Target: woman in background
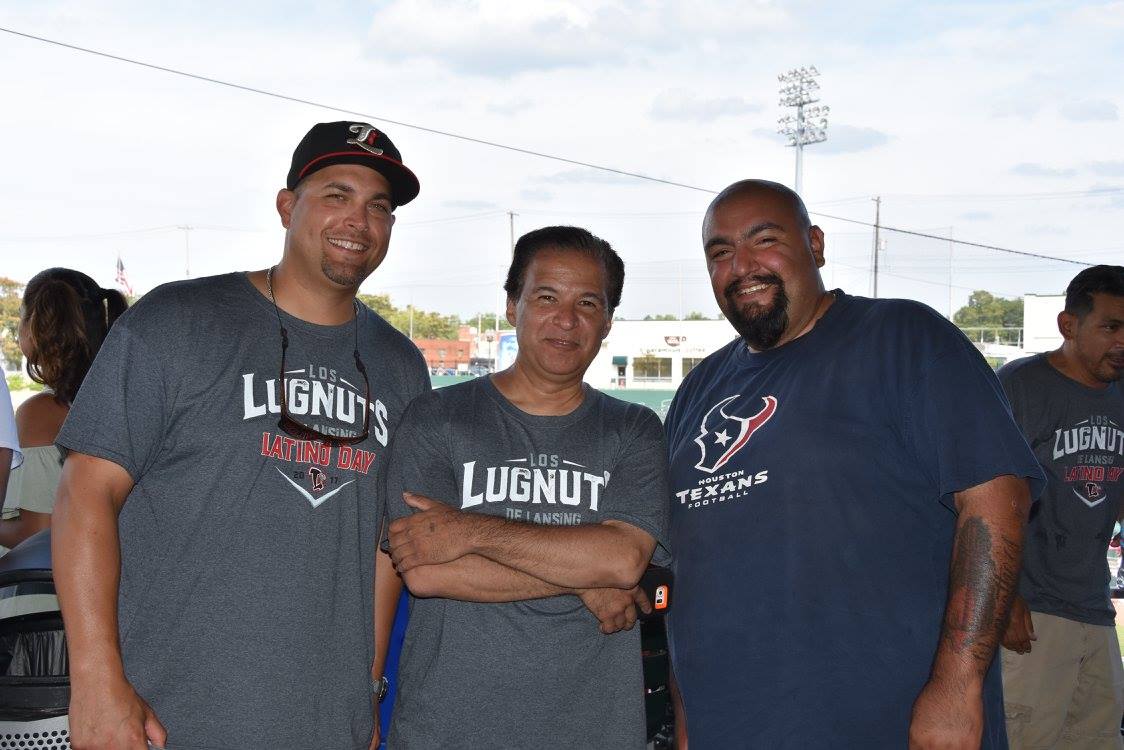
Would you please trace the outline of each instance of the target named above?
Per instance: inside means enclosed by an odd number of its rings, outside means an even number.
[[[27,361],[26,369],[31,379],[46,386],[45,390],[26,400],[17,410],[15,416],[23,464],[11,473],[0,529],[0,546],[10,548],[49,525],[63,458],[54,442],[82,382],[111,325],[128,306],[124,296],[115,290],[103,289],[87,275],[70,269],[52,268],[39,273],[27,284],[21,306],[19,342]]]
[[[6,380],[0,371],[0,506],[3,505],[10,470],[17,468],[22,462],[22,454],[20,450],[10,396]]]

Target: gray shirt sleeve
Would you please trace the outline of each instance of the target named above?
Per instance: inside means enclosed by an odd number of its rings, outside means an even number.
[[[109,460],[123,467],[136,483],[152,464],[161,449],[167,426],[170,404],[161,359],[123,319],[113,326],[85,379],[55,442],[63,448]]]
[[[17,434],[12,403],[8,389],[6,378],[0,376],[0,449],[7,448],[12,451],[10,465],[12,469],[19,467],[23,459]]]
[[[414,399],[404,412],[388,450],[389,461],[380,488],[384,495],[386,511],[390,521],[410,515],[414,511],[404,502],[403,493],[409,491],[458,507],[455,475],[449,463],[450,450],[446,444],[447,432],[439,412],[438,396],[427,392]],[[389,549],[385,529],[381,543],[384,550]]]
[[[631,425],[631,439],[623,442],[623,450],[604,491],[606,511],[602,513],[601,520],[616,520],[630,524],[648,533],[658,542],[651,560],[653,564],[666,566],[671,563],[670,546],[667,533],[670,494],[668,475],[666,440],[662,426],[657,416],[650,409],[644,408],[639,410]]]

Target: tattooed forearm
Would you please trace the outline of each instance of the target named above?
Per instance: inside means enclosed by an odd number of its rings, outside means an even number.
[[[1002,633],[1017,584],[1021,550],[1021,522],[1012,529],[1005,519],[987,519],[977,515],[961,516],[956,534],[950,571],[949,591],[942,633],[941,650],[969,657],[976,662],[981,674],[990,662]]]

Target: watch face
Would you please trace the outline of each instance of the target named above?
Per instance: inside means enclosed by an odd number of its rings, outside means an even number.
[[[373,686],[375,698],[377,702],[381,703],[387,694],[389,687],[389,679],[384,675],[374,682]]]

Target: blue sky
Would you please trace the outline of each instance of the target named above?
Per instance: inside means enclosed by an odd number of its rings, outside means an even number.
[[[751,175],[792,183],[793,154],[777,137],[777,73],[811,63],[821,69],[822,100],[832,108],[827,141],[805,151],[805,199],[819,213],[870,222],[878,194],[884,223],[967,240],[1098,262],[1121,262],[1124,244],[1115,234],[1124,216],[1124,148],[1120,146],[1124,44],[1124,2],[916,3],[709,2],[696,4],[589,0],[518,2],[403,0],[376,2],[179,4],[85,1],[2,4],[2,27],[357,111],[714,189]],[[1,90],[8,173],[0,185],[0,273],[24,280],[48,264],[79,267],[109,285],[118,252],[138,290],[184,276],[188,249],[192,276],[267,266],[279,256],[282,235],[273,205],[295,143],[312,123],[349,116],[193,81],[0,33]],[[427,308],[462,314],[495,308],[509,246],[507,211],[514,211],[516,234],[553,222],[585,225],[621,250],[628,272],[621,314],[716,310],[703,269],[698,231],[708,194],[578,168],[386,124],[423,186],[420,199],[400,211],[389,258],[363,288]],[[953,246],[887,232],[879,294],[913,297],[947,313],[977,287],[1008,295],[1058,292],[1079,267]],[[819,216],[828,238],[826,280],[856,294],[870,292],[870,229]]]

